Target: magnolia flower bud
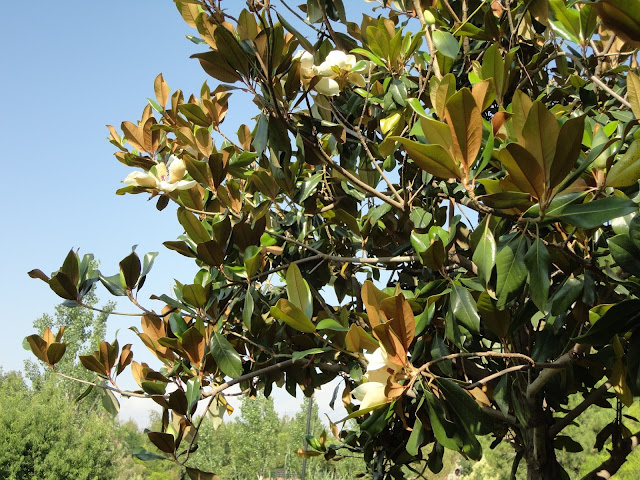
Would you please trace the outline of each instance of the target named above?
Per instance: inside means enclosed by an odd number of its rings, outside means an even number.
[[[149,173],[137,172],[132,172],[125,178],[124,182],[126,185],[133,186],[138,186],[145,187],[156,188],[158,183],[157,178],[153,175]]]
[[[185,162],[181,159],[172,155],[169,162],[169,174],[168,183],[174,183],[183,179],[186,173],[186,167]]]

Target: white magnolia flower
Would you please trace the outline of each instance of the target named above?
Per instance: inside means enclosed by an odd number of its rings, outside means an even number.
[[[384,348],[380,347],[372,353],[364,355],[368,365],[366,374],[362,375],[366,381],[359,386],[352,392],[355,398],[361,401],[360,409],[364,409],[376,405],[386,403],[390,400],[385,396],[385,390],[389,377],[400,371],[402,367],[391,362]]]
[[[299,60],[300,64],[299,68],[301,83],[304,85],[308,85],[313,77],[317,75],[317,70],[314,64],[313,54],[303,50],[299,50],[293,57],[294,60]]]
[[[195,180],[188,181],[183,179],[186,173],[186,166],[183,160],[173,155],[171,155],[167,164],[159,163],[150,172],[132,172],[125,178],[124,183],[127,185],[145,187],[168,192],[172,192],[176,190],[186,190],[191,188],[197,184]]]
[[[383,404],[388,402],[385,392],[386,384],[378,382],[369,381],[358,386],[352,393],[356,399],[360,400],[360,409],[365,409],[376,405]]]
[[[332,50],[327,56],[324,62],[317,67],[318,75],[335,79],[345,79],[349,82],[361,87],[365,87],[365,80],[361,73],[354,72],[357,62],[355,55],[347,54],[339,50]]]
[[[361,73],[353,71],[358,63],[355,56],[347,54],[339,50],[331,51],[327,56],[324,62],[317,66],[313,64],[313,55],[307,51],[299,50],[293,58],[299,60],[300,64],[299,68],[301,83],[307,86],[315,76],[321,77],[313,88],[319,93],[328,96],[335,96],[339,94],[343,86],[348,82],[361,87],[365,87],[365,80]]]

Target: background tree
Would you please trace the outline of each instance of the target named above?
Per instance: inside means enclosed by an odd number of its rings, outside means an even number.
[[[605,477],[618,471],[639,441],[623,412],[640,388],[640,336],[637,330],[640,224],[638,213],[640,83],[636,52],[640,41],[640,3],[634,0],[382,1],[375,17],[348,19],[342,0],[309,0],[298,8],[285,2],[250,2],[238,16],[230,15],[219,0],[175,0],[178,11],[197,35],[190,37],[203,50],[193,55],[216,83],[212,90],[205,82],[198,97],[171,91],[161,74],[154,81],[155,96],[137,122],[109,128],[117,159],[133,169],[117,194],[150,194],[161,211],[173,201],[184,235],[164,245],[196,262],[195,279],[175,284],[173,295],[154,295],[161,305],[154,308],[138,297],[155,255],[131,253],[120,262],[120,273],[106,278],[71,251],[57,273],[30,272],[65,300],[80,305],[98,278],[113,295],[128,297],[141,312],[140,340],[157,355],[160,367],[132,361],[131,347],[103,342],[93,354],[80,357],[82,364],[101,378],[97,385],[112,394],[153,398],[164,410],[160,427],[147,436],[168,458],[185,465],[198,445],[196,405],[203,398],[219,417],[226,409],[224,390],[236,384],[248,396],[269,395],[276,383],[294,394],[298,385],[307,394],[339,375],[343,381],[342,399],[360,428],[337,432],[343,443],[313,442],[313,451],[331,459],[345,452],[361,454],[374,476],[402,478],[406,471],[441,470],[445,448],[480,461],[483,450],[479,437],[492,435],[492,446],[504,442],[514,449],[513,473],[523,460],[530,480],[568,478],[556,450],[574,451],[583,447],[564,432],[589,408],[613,406],[613,414],[598,431],[599,447],[611,439],[609,457],[583,478]],[[220,129],[236,89],[251,96],[259,110],[254,123],[229,136]],[[27,337],[34,354],[53,369],[67,349],[61,332]],[[125,393],[116,379],[129,365],[140,390]],[[215,478],[215,473],[186,468],[192,478]]]

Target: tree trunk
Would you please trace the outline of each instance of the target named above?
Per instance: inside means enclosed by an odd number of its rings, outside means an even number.
[[[526,439],[524,456],[526,461],[527,469],[527,480],[560,480],[566,477],[563,469],[557,461],[553,440],[549,433],[549,429],[553,422],[553,418],[550,412],[544,410],[541,395],[537,395],[529,401],[530,414],[529,425],[525,432]]]

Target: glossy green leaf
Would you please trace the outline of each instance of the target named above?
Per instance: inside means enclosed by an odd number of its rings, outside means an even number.
[[[445,396],[448,408],[454,412],[460,419],[467,429],[474,435],[483,435],[492,431],[493,423],[481,409],[478,404],[471,395],[461,388],[457,383],[445,378],[437,378],[435,382]]]
[[[450,305],[454,315],[459,321],[473,333],[478,333],[479,331],[480,318],[475,301],[468,290],[464,287],[454,283],[451,290],[450,297]]]
[[[556,146],[555,153],[551,167],[549,179],[550,188],[554,188],[561,183],[571,171],[576,164],[582,147],[582,140],[584,132],[585,116],[580,116],[571,118],[564,123],[560,129],[558,136],[559,140]]]
[[[452,59],[456,59],[458,55],[460,47],[457,39],[450,33],[440,30],[435,30],[433,33],[433,42],[435,47],[437,51],[443,54],[443,55]]]
[[[141,273],[141,263],[136,253],[132,252],[129,256],[120,261],[119,266],[123,276],[126,286],[130,289],[134,289],[137,283]]]
[[[248,330],[251,330],[253,313],[254,311],[254,301],[253,296],[251,293],[251,288],[247,290],[245,295],[244,308],[243,306],[242,316],[243,322],[245,326]]]
[[[425,391],[424,395],[427,402],[429,417],[431,428],[437,441],[446,448],[457,451],[461,448],[463,442],[456,430],[456,426],[452,422],[448,420],[443,407],[433,394],[429,391]]]
[[[276,306],[271,307],[270,312],[272,316],[299,331],[307,333],[312,333],[316,331],[316,327],[300,308],[299,308],[287,299],[280,299],[276,305]]]
[[[182,289],[182,294],[185,302],[192,306],[196,308],[203,308],[207,305],[208,297],[207,292],[203,286],[199,284],[190,284],[188,285],[184,285]]]
[[[503,309],[506,304],[522,285],[527,276],[527,271],[524,259],[527,251],[527,243],[524,235],[519,235],[502,248],[498,253],[496,258],[497,278],[496,292],[498,299],[497,309]]]
[[[637,211],[639,207],[632,201],[624,198],[611,196],[586,203],[572,204],[567,206],[560,212],[554,214],[549,220],[563,221],[577,227],[587,229],[599,227],[615,218],[621,217]]]
[[[60,297],[64,299],[69,300],[76,301],[78,297],[78,292],[75,284],[70,280],[68,276],[61,272],[54,274],[49,281],[49,285],[52,290]]]
[[[339,331],[344,332],[349,331],[349,328],[344,326],[335,320],[331,318],[325,318],[317,323],[316,330],[322,330]]]
[[[429,144],[442,146],[445,150],[449,151],[452,145],[452,139],[451,130],[447,124],[430,118],[420,118],[420,125],[422,129],[422,133]]]
[[[488,222],[485,226],[485,231],[478,244],[474,252],[472,260],[478,269],[478,274],[484,281],[485,285],[489,283],[494,265],[495,267],[497,249],[495,240],[493,234],[488,228]]]
[[[288,266],[286,276],[287,293],[289,301],[302,311],[307,318],[311,318],[313,315],[313,301],[311,291],[309,286],[302,276],[299,268],[294,262]]]
[[[634,71],[629,71],[627,75],[627,89],[629,101],[631,105],[632,110],[636,119],[640,119],[640,76],[633,72]]]
[[[148,432],[147,435],[149,439],[157,448],[163,452],[173,454],[175,449],[175,441],[173,435],[168,433],[158,432]]]
[[[606,345],[611,342],[614,336],[620,334],[627,332],[629,329],[638,325],[640,321],[640,300],[632,299],[634,300],[626,300],[614,305],[605,312],[586,333],[573,339],[578,343],[596,346]]]
[[[608,239],[608,243],[611,254],[614,260],[623,270],[640,278],[640,249],[628,234],[621,234]]]
[[[296,361],[301,359],[307,356],[319,354],[323,353],[327,351],[328,351],[328,347],[323,347],[325,348],[314,348],[302,351],[293,352],[292,355],[292,361],[296,362]]]
[[[411,160],[419,167],[423,170],[437,177],[445,179],[457,178],[461,178],[460,170],[447,150],[439,145],[426,145],[401,137],[388,137],[392,140],[395,140],[401,143],[405,148]]]
[[[499,160],[506,168],[509,174],[509,179],[523,192],[529,193],[535,198],[539,200],[543,199],[545,195],[545,175],[543,169],[533,156],[518,143],[511,143],[506,147],[499,151],[497,155]]]
[[[241,376],[243,372],[242,362],[240,356],[233,346],[228,341],[224,336],[217,332],[213,332],[211,336],[209,347],[216,364],[225,375],[234,378]]]
[[[188,236],[196,243],[203,243],[212,239],[210,235],[197,217],[192,213],[180,207],[177,212],[179,222],[183,227]]]
[[[565,39],[576,44],[580,44],[580,14],[578,10],[566,6],[564,0],[549,0],[550,11],[551,15],[551,25],[556,32]]]
[[[528,271],[530,295],[533,302],[540,311],[545,311],[547,303],[550,285],[550,272],[551,260],[548,250],[540,238],[536,237],[526,254],[524,260]]]
[[[522,131],[522,135],[525,141],[524,147],[538,163],[542,171],[544,182],[550,177],[552,164],[555,156],[557,143],[560,130],[556,118],[546,107],[544,103],[536,100],[530,108]]]
[[[190,412],[193,407],[197,404],[201,397],[201,386],[200,381],[196,378],[192,378],[187,381],[186,397],[188,406],[187,411]]]
[[[414,456],[418,454],[419,449],[422,445],[424,441],[424,429],[420,418],[416,416],[412,431],[407,442],[406,447],[407,452],[411,455]]]
[[[615,162],[607,173],[606,182],[607,186],[619,188],[626,187],[636,184],[640,176],[640,140],[635,140],[630,146],[623,156]]]

